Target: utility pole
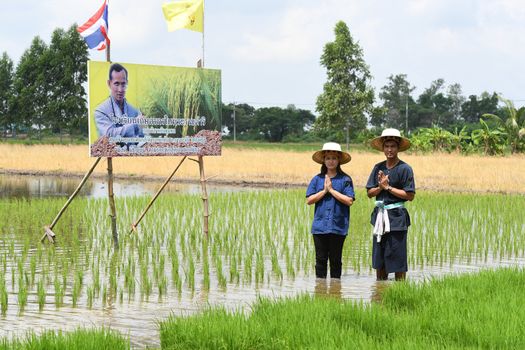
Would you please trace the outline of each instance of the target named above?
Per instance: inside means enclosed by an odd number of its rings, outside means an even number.
[[[406,125],[405,132],[406,130],[406,135],[408,135],[408,93],[406,96],[406,108],[405,113]]]
[[[233,104],[233,111],[232,115],[233,121],[233,133],[234,137],[233,139],[235,144],[236,142],[236,112],[235,101]]]
[[[349,130],[350,124],[349,120],[347,120],[347,124],[345,130],[346,128],[346,150],[349,151]]]

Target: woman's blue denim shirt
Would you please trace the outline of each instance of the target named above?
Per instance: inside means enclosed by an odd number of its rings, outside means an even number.
[[[343,235],[347,235],[349,226],[350,216],[350,207],[344,204],[335,199],[330,193],[326,193],[322,199],[315,203],[314,218],[311,231],[312,234],[324,234],[331,233]],[[345,195],[355,199],[355,196],[352,179],[348,176],[342,174],[338,174],[331,179],[333,189]],[[318,173],[311,181],[306,192],[306,198],[323,190],[324,186],[325,176]]]

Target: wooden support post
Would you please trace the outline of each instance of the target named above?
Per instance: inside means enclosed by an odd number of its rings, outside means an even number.
[[[84,176],[80,183],[59,212],[53,221],[49,226],[44,227],[45,232],[41,239],[41,242],[47,237],[50,242],[54,243],[55,234],[52,230],[55,225],[75,197],[79,192],[89,177],[92,173],[99,162],[101,158],[99,156],[95,161],[89,170]]]
[[[208,227],[209,229],[208,222],[209,213],[208,206],[208,198],[206,186],[206,181],[207,181],[204,174],[204,165],[203,156],[198,156],[199,169],[200,175],[200,179],[202,194],[203,205],[204,209],[203,218],[203,232],[206,238],[208,238]]]
[[[150,201],[146,208],[143,210],[139,218],[133,223],[131,228],[130,233],[135,232],[137,227],[140,222],[152,205],[157,198],[174,175],[187,157],[188,156],[184,156],[175,169],[165,181],[164,183]]]
[[[114,199],[113,184],[113,175],[112,158],[108,156],[107,160],[108,182],[108,197],[110,209],[111,226],[112,232],[113,241],[115,249],[118,249],[119,244],[118,241],[118,235],[116,223],[116,208]]]

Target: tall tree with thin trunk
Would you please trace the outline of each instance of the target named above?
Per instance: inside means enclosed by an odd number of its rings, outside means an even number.
[[[348,27],[342,20],[335,25],[335,40],[326,44],[321,59],[321,65],[327,69],[327,80],[324,86],[323,92],[317,99],[316,109],[319,114],[314,126],[317,131],[323,131],[337,135],[342,138],[342,131],[348,126],[352,134],[366,128],[367,120],[367,113],[372,111],[374,99],[374,92],[370,84],[371,76],[368,66],[363,57],[363,52],[358,43],[353,39]]]
[[[5,136],[8,130],[11,131],[13,122],[13,117],[12,110],[11,106],[13,101],[13,78],[14,74],[13,61],[9,57],[5,51],[0,59],[0,126]]]

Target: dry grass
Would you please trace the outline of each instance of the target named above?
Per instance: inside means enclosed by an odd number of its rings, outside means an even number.
[[[415,172],[417,188],[435,190],[525,193],[525,156],[494,157],[466,156],[450,154],[416,155],[401,154],[401,158],[412,166]],[[205,157],[205,176],[214,176],[213,181],[243,183],[259,183],[305,185],[319,170],[319,165],[313,162],[309,152],[274,151],[247,149],[235,150],[223,147],[223,155],[219,157]],[[95,158],[88,158],[88,147],[80,145],[68,146],[59,145],[33,146],[0,144],[0,171],[6,172],[51,173],[65,173],[82,175],[89,169]],[[144,158],[115,158],[113,163],[116,176],[154,177],[166,178],[179,162],[180,157],[146,157]],[[352,153],[353,160],[342,168],[352,176],[357,187],[363,187],[374,164],[385,158],[380,152],[372,153]],[[176,178],[198,180],[198,167],[196,162],[186,161],[177,173]],[[106,173],[105,162],[97,166],[96,173],[102,175]]]

